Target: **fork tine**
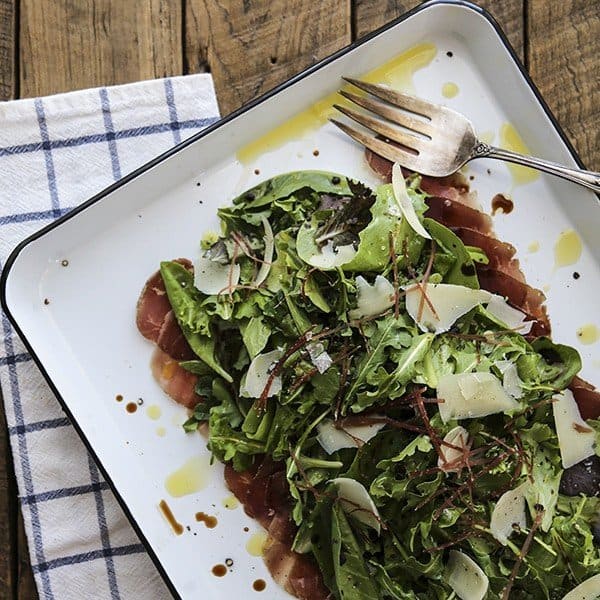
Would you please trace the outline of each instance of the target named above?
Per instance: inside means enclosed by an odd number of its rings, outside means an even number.
[[[366,134],[340,121],[330,118],[329,121],[331,122],[356,141],[377,154],[393,162],[396,162],[409,169],[414,170],[418,170],[418,157],[412,154],[374,137]]]
[[[365,113],[361,113],[351,108],[341,106],[334,103],[335,108],[350,118],[371,130],[402,145],[415,150],[418,152],[423,150],[423,140],[415,136],[400,130],[382,120],[372,117]]]
[[[394,90],[386,86],[376,84],[372,84],[353,78],[343,77],[343,79],[356,87],[392,104],[425,117],[432,118],[432,113],[436,107],[430,103],[408,94]]]
[[[430,138],[432,137],[433,129],[429,123],[419,119],[414,119],[406,113],[402,112],[396,107],[375,98],[366,96],[360,96],[344,90],[339,90],[339,94],[356,104],[399,125],[416,132],[425,135]]]

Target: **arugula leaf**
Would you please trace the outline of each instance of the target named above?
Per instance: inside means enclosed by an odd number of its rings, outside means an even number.
[[[350,524],[340,504],[335,502],[332,509],[331,544],[336,584],[340,597],[346,600],[377,600],[381,597],[378,588],[367,567],[362,556],[362,550],[357,541]]]

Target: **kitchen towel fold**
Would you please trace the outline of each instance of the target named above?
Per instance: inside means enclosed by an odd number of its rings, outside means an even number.
[[[121,177],[219,118],[211,76],[200,74],[75,92],[43,98],[0,103],[0,269],[11,251],[23,239],[64,214]],[[113,598],[155,600],[169,597],[168,591],[110,490],[4,313],[1,314],[0,381],[31,561],[41,599]]]

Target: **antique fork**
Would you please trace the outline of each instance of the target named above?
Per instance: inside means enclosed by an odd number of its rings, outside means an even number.
[[[440,177],[452,174],[472,159],[485,157],[499,159],[537,169],[563,178],[600,192],[600,173],[565,167],[549,161],[516,153],[489,145],[478,140],[470,121],[459,112],[392,89],[386,86],[367,83],[356,79],[344,77],[347,82],[371,95],[362,96],[343,90],[338,92],[347,99],[370,112],[359,111],[339,104],[334,105],[337,110],[376,134],[367,133],[335,119],[329,119],[351,137],[374,152],[407,168],[426,175]]]

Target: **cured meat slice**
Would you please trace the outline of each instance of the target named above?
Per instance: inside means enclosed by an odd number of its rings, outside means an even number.
[[[503,296],[508,299],[509,303],[523,312],[536,321],[529,335],[536,337],[542,335],[549,335],[551,330],[546,310],[544,293],[499,270],[478,264],[476,268],[481,287],[486,290]]]
[[[491,234],[492,230],[492,220],[490,216],[476,209],[454,200],[437,196],[431,196],[425,199],[426,204],[429,206],[429,210],[425,212],[425,216],[438,221],[449,228],[462,227],[471,229],[487,235]]]
[[[600,392],[592,385],[579,377],[575,376],[569,386],[569,388],[573,393],[581,414],[584,419],[600,419]]]
[[[421,175],[420,189],[424,192],[430,195],[449,199],[466,205],[474,209],[478,208],[476,193],[471,192],[469,185],[465,178],[461,173],[458,172],[445,177],[433,177]],[[366,148],[365,155],[369,166],[387,182],[391,182],[393,163],[387,159],[380,156],[374,153],[370,150]],[[402,170],[405,178],[414,172],[404,168]]]
[[[172,358],[178,360],[190,360],[195,358],[195,354],[190,347],[180,327],[172,310],[170,310],[164,318],[156,340],[158,347]]]
[[[157,347],[152,354],[151,365],[152,374],[163,390],[166,393],[174,400],[187,408],[192,409],[203,399],[194,392],[198,377],[182,368],[177,361]]]
[[[503,242],[492,236],[483,234],[476,230],[465,227],[453,227],[452,229],[465,245],[478,247],[485,253],[489,260],[489,267],[501,271],[514,278],[520,281],[525,281],[524,275],[519,267],[519,261],[515,258],[516,250],[510,243]]]
[[[291,594],[302,600],[323,600],[330,597],[330,592],[326,589],[317,565],[311,556],[297,554],[290,549],[296,531],[296,527],[291,517],[290,497],[284,470],[284,464],[274,462],[267,456],[248,469],[242,472],[236,472],[230,464],[226,464],[224,473],[226,484],[244,507],[245,512],[251,517],[256,519],[268,532],[268,538],[264,552],[264,560],[274,580]]]
[[[271,538],[267,542],[263,557],[266,565],[274,580],[290,594],[301,600],[326,600],[334,597],[325,586],[320,571],[311,556],[298,554],[292,551],[289,546]]]
[[[143,336],[152,341],[157,342],[164,319],[171,310],[164,284],[159,270],[148,279],[141,293],[137,303],[136,312],[136,322],[138,329]],[[174,259],[190,271],[193,269],[192,262],[184,258]]]
[[[236,472],[230,464],[225,465],[225,480],[229,488],[243,505],[247,515],[259,521],[272,537],[291,546],[296,529],[291,517],[291,508],[289,490],[285,477],[284,464],[272,461],[268,456],[248,470],[240,473]]]

